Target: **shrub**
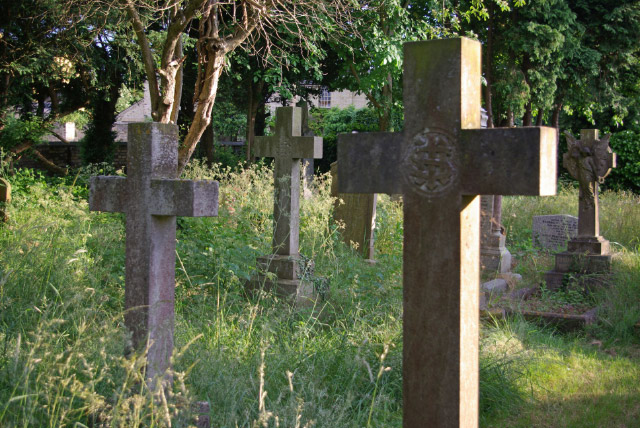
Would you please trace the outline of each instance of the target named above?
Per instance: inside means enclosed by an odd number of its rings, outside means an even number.
[[[618,190],[628,190],[636,193],[640,193],[640,132],[628,131],[623,131],[612,135],[610,143],[611,148],[617,155],[617,166],[606,180],[605,183],[608,188]]]

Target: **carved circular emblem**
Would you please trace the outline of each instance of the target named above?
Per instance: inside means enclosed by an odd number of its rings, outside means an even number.
[[[417,192],[429,197],[443,195],[454,183],[458,174],[456,163],[456,149],[453,138],[442,130],[431,128],[426,128],[411,139],[405,152],[403,173],[407,181]]]

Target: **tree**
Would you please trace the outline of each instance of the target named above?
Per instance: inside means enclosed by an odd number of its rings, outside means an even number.
[[[198,32],[196,47],[198,62],[198,73],[195,85],[193,102],[195,106],[193,120],[179,150],[179,170],[184,168],[211,119],[211,113],[215,100],[221,75],[230,53],[245,43],[256,46],[255,42],[260,39],[266,43],[255,52],[259,56],[268,57],[275,40],[287,43],[282,34],[296,35],[296,43],[304,44],[310,33],[329,32],[348,21],[348,0],[279,2],[274,0],[247,0],[229,1],[207,0],[176,0],[167,8],[159,7],[154,0],[121,0],[126,10],[136,34],[150,88],[153,120],[165,123],[176,122],[181,83],[180,72],[185,57],[182,52],[182,35],[190,24],[197,24]],[[162,22],[164,40],[161,47],[152,45],[147,34],[151,22]],[[159,61],[154,60],[154,48],[159,54]]]

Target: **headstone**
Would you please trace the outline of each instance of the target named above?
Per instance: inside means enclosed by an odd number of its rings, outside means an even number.
[[[354,245],[366,260],[370,262],[374,262],[374,237],[376,214],[377,195],[364,193],[351,194],[338,192],[339,184],[337,161],[331,164],[331,175],[332,179],[331,190],[331,196],[334,197],[334,212],[333,217],[335,221],[344,225],[344,229],[340,231],[343,241],[350,246]]]
[[[132,335],[132,348],[138,352],[149,346],[147,357],[147,376],[151,381],[164,374],[169,366],[173,348],[176,229],[176,216],[200,217],[217,215],[218,203],[218,181],[195,181],[178,179],[178,129],[175,125],[150,122],[128,124],[129,145],[126,177],[97,176],[91,178],[89,205],[91,211],[124,212],[126,218],[125,325]]]
[[[311,275],[313,271],[312,263],[305,265],[299,254],[299,213],[300,191],[300,158],[322,158],[322,138],[318,137],[301,136],[302,122],[302,109],[298,107],[279,107],[276,111],[276,130],[274,136],[256,137],[253,154],[257,157],[274,157],[274,231],[272,243],[273,254],[258,259],[259,274],[250,280],[247,286],[251,289],[273,290],[278,294],[292,297],[297,304],[305,304],[314,299],[315,295],[312,284],[304,280],[306,275]],[[277,280],[268,279],[267,271],[277,276]]]
[[[481,270],[484,272],[506,274],[510,273],[511,267],[511,255],[505,245],[506,239],[506,235],[501,223],[501,195],[483,195],[480,197],[481,203],[481,247],[480,251],[481,259]]]
[[[579,141],[570,134],[566,132],[568,149],[563,156],[563,165],[579,183],[579,201],[578,230],[577,237],[571,239],[567,245],[567,251],[556,254],[554,270],[545,273],[545,281],[548,288],[553,290],[562,286],[570,274],[577,277],[583,274],[606,273],[610,272],[611,260],[609,241],[600,235],[599,224],[599,202],[598,191],[599,185],[616,165],[616,155],[609,146],[610,134],[600,139],[598,129],[582,129]],[[587,282],[597,282],[597,278],[591,278],[586,276]]]
[[[303,197],[306,199],[310,199],[313,193],[312,189],[314,174],[314,158],[307,158],[302,160]],[[301,130],[301,136],[315,136],[309,125],[309,109],[306,101],[301,101],[296,104],[302,109]]]
[[[556,132],[554,128],[538,127],[480,129],[481,43],[465,38],[404,44],[404,89],[405,123],[403,133],[365,133],[339,136],[338,147],[339,188],[341,192],[402,193],[404,202],[403,294],[403,426],[407,428],[424,427],[478,427],[479,248],[480,244],[480,194],[521,195],[553,195],[556,188]]]
[[[577,236],[578,222],[578,218],[574,216],[562,214],[556,215],[548,215],[534,216],[532,224],[532,242],[534,247],[555,251],[566,248],[568,240]]]
[[[6,180],[0,177],[0,221],[4,222],[8,221],[8,216],[6,212],[5,207],[11,200],[11,187],[10,183]]]

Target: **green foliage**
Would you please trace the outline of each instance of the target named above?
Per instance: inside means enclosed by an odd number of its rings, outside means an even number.
[[[628,190],[640,195],[640,132],[628,131],[622,131],[612,135],[610,141],[610,145],[612,149],[617,155],[617,166],[610,174],[605,181],[607,188],[619,190]]]
[[[29,116],[22,119],[11,115],[7,115],[4,121],[4,127],[0,133],[0,148],[6,151],[16,146],[28,141],[37,142],[47,133],[47,128],[42,119],[36,116]]]
[[[330,285],[326,299],[313,310],[295,309],[268,292],[247,297],[242,283],[254,274],[256,257],[271,252],[273,170],[259,163],[241,171],[193,162],[185,172],[185,178],[217,179],[221,186],[218,218],[180,218],[177,236],[176,291],[176,353],[174,357],[174,388],[162,399],[146,390],[141,356],[122,357],[126,336],[122,330],[124,291],[124,215],[88,212],[86,186],[89,175],[114,173],[100,165],[84,168],[66,178],[48,178],[28,170],[18,170],[14,179],[14,201],[9,207],[11,220],[0,229],[0,426],[167,426],[189,426],[189,403],[204,399],[211,403],[212,426],[258,426],[263,423],[283,426],[350,427],[400,427],[402,415],[402,205],[381,194],[378,210],[377,265],[370,265],[343,243],[333,219],[329,175],[315,177],[313,198],[301,200],[301,254],[315,262],[315,275]],[[482,426],[539,426],[553,426],[554,418],[580,426],[612,420],[631,426],[638,397],[638,366],[634,359],[614,358],[588,345],[582,337],[565,337],[517,320],[482,325],[480,359],[480,415]],[[607,192],[603,193],[603,235],[629,248],[614,265],[615,285],[598,296],[603,321],[590,331],[606,346],[638,343],[634,327],[640,314],[640,284],[637,246],[640,229],[636,195]],[[576,212],[577,191],[567,186],[554,198],[504,197],[504,217],[509,237],[521,242],[530,235],[530,213]],[[607,404],[608,415],[594,414],[593,400]],[[572,412],[586,395],[585,412]]]
[[[323,136],[323,158],[315,161],[321,171],[328,171],[331,163],[337,159],[337,135],[342,133],[363,132],[370,132],[379,130],[378,116],[374,108],[355,109],[352,105],[348,107],[344,109],[335,107],[330,109],[314,109],[310,112],[313,118],[310,122],[310,126],[316,136]],[[392,118],[394,124],[394,128],[398,131],[402,129],[402,113],[400,109],[394,109]]]
[[[231,138],[231,141],[238,141],[239,137],[244,137],[246,133],[247,118],[245,112],[239,110],[238,107],[231,102],[227,101],[220,101],[215,104],[212,111],[211,124],[218,141],[222,135]]]

